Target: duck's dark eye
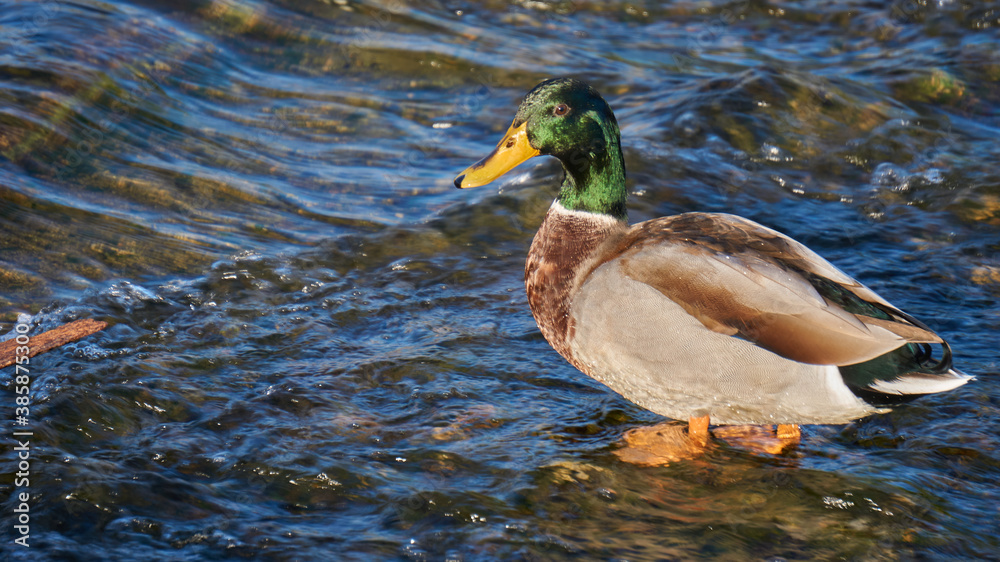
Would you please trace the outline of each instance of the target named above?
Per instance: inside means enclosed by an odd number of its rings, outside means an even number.
[[[570,110],[569,106],[565,104],[557,104],[553,110],[553,114],[557,116],[562,116],[567,114]]]

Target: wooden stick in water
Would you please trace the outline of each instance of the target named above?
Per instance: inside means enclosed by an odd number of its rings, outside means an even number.
[[[30,336],[29,349],[27,356],[32,357],[98,332],[107,326],[106,322],[90,319],[81,319],[63,325],[35,336]],[[12,365],[16,362],[16,348],[21,346],[14,338],[0,343],[0,369]]]

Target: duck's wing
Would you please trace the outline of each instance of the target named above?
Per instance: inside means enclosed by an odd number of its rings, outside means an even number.
[[[749,340],[759,346],[787,358],[804,363],[841,366],[867,362],[908,344],[940,344],[945,347],[947,365],[939,365],[934,369],[947,371],[951,360],[945,342],[923,324],[904,313],[800,243],[784,235],[749,220],[726,214],[689,213],[636,224],[612,254],[619,260],[626,276],[651,286],[675,302],[710,330]]]

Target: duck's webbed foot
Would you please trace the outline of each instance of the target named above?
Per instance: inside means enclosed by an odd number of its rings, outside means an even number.
[[[746,425],[732,426],[721,426],[710,431],[713,437],[725,441],[733,446],[774,455],[778,455],[799,444],[801,437],[801,432],[797,424],[780,424],[775,431],[773,426]]]
[[[641,427],[630,430],[622,436],[626,446],[614,452],[622,461],[645,466],[660,466],[679,461],[691,459],[703,454],[710,445],[709,416],[690,417],[687,431],[679,422],[670,422],[648,427]]]

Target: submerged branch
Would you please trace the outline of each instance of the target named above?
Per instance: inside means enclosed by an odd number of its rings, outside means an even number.
[[[106,322],[90,319],[80,319],[47,331],[35,336],[30,336],[29,349],[27,354],[19,354],[32,357],[98,332],[107,326]],[[0,343],[0,369],[15,364],[17,355],[16,350],[20,346],[16,341],[16,337]]]

